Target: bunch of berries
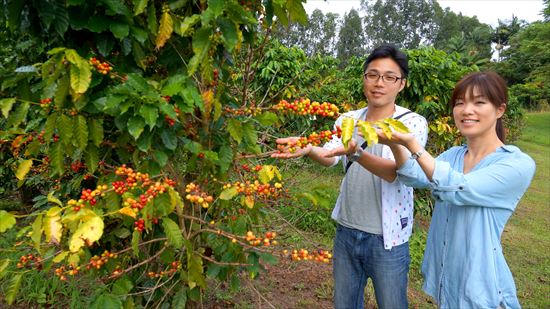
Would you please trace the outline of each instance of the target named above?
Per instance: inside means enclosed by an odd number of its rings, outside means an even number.
[[[54,272],[56,276],[58,276],[60,280],[64,281],[68,280],[67,279],[66,275],[73,276],[78,274],[81,268],[80,267],[80,266],[75,267],[72,265],[67,268],[63,265],[58,268],[56,268]]]
[[[308,99],[298,99],[300,100],[295,100],[291,103],[285,100],[281,100],[278,104],[273,107],[273,109],[281,111],[286,114],[305,115],[319,116],[324,117],[337,118],[339,114],[339,108],[335,105],[331,103],[326,102],[320,103],[316,101],[312,102]]]
[[[110,251],[105,250],[101,255],[102,256],[95,255],[91,258],[89,262],[86,266],[86,269],[93,269],[91,268],[99,269],[104,265],[111,259],[118,258],[117,254],[109,252]]]
[[[276,237],[276,233],[271,231],[269,231],[265,233],[265,237],[257,237],[252,231],[248,231],[245,237],[245,240],[252,246],[257,246],[261,245],[265,246],[276,245],[279,243],[273,239]],[[231,241],[236,242],[236,239]]]
[[[91,65],[101,74],[105,75],[109,73],[113,69],[111,65],[110,64],[106,62],[102,62],[94,57],[93,57],[89,59],[90,66]]]
[[[52,99],[50,98],[44,98],[46,99],[41,99],[40,102],[40,106],[45,109],[49,107],[52,101]]]
[[[261,198],[277,197],[281,196],[283,184],[279,182],[275,182],[273,185],[269,183],[263,184],[257,180],[251,181],[248,180],[243,182],[237,181],[233,183],[228,183],[223,186],[223,189],[227,189],[232,187],[236,188],[238,193],[247,196],[257,196]]]
[[[341,137],[342,131],[338,125],[335,130],[327,130],[319,132],[320,133],[315,132],[311,133],[308,137],[301,137],[295,142],[286,144],[288,145],[278,144],[277,147],[279,152],[283,152],[286,150],[291,153],[295,153],[297,149],[305,148],[309,144],[316,146],[329,141],[333,138],[333,136]]]
[[[145,222],[143,218],[140,218],[134,222],[134,229],[140,233],[144,231],[145,227]]]
[[[158,278],[173,274],[174,273],[179,269],[181,269],[181,262],[179,261],[175,261],[171,263],[170,264],[170,268],[166,271],[161,271],[157,273],[157,272],[152,271],[148,272],[149,279],[150,278]]]
[[[190,184],[186,185],[186,189],[185,189],[187,194],[185,198],[191,202],[193,203],[197,203],[199,205],[204,208],[208,208],[213,201],[214,200],[212,196],[206,193],[201,190],[200,186],[194,183],[188,183]]]
[[[42,259],[38,256],[34,256],[34,255],[29,253],[29,254],[21,256],[19,261],[16,265],[17,268],[30,268],[34,266],[37,270],[42,268]]]
[[[248,164],[243,164],[242,167],[242,169],[248,172],[250,172],[252,170]],[[255,167],[253,168],[255,172],[259,172],[262,168],[262,165],[255,165],[257,166],[253,166]]]
[[[261,114],[263,111],[263,109],[252,104],[248,107],[235,108],[225,107],[224,110],[227,114],[235,116],[245,116],[243,115],[251,116],[255,116]]]
[[[87,189],[83,189],[81,193],[81,198],[80,196],[79,202],[82,203],[88,201],[91,206],[95,205],[97,202],[96,196],[97,197],[106,195],[103,193],[108,189],[108,185],[98,185],[95,190]]]
[[[332,257],[332,255],[329,251],[320,249],[312,253],[305,249],[301,249],[297,250],[295,249],[290,253],[290,257],[293,261],[312,260],[318,262],[325,263],[329,263]],[[283,250],[283,256],[289,256],[289,250]]]
[[[81,169],[85,169],[86,167],[84,163],[79,160],[77,160],[72,163],[71,164],[71,169],[74,173],[78,173]]]

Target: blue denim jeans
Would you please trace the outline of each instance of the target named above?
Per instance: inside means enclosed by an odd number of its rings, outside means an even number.
[[[390,250],[385,250],[382,236],[344,227],[338,224],[334,242],[333,255],[334,299],[334,305],[336,309],[362,309],[364,301],[364,291],[368,277],[372,280],[378,307],[382,309],[399,309],[408,307],[407,292],[408,271],[410,262],[409,247],[408,242],[394,247]]]

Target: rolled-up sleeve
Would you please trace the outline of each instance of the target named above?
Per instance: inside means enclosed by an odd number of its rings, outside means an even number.
[[[517,155],[510,155],[482,168],[476,169],[466,174],[453,169],[449,163],[445,161],[436,160],[434,172],[430,186],[432,187],[433,195],[436,200],[445,201],[451,204],[459,206],[478,206],[504,208],[513,210],[521,197],[527,189],[534,174],[535,168],[535,164],[533,160],[526,155],[520,153]]]

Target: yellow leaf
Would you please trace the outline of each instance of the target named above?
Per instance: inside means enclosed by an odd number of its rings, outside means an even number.
[[[54,191],[52,191],[48,194],[47,199],[48,201],[56,204],[60,206],[63,206],[62,202],[53,195]]]
[[[392,132],[390,127],[383,121],[378,121],[374,123],[381,129],[388,139],[391,139],[392,135]]]
[[[44,219],[43,224],[44,233],[46,238],[46,242],[50,242],[58,245],[61,239],[63,227],[61,223],[61,216],[60,218],[61,208],[59,207],[53,207],[48,210]]]
[[[62,251],[62,252],[57,255],[57,256],[53,258],[52,262],[55,263],[59,263],[63,261],[67,256],[70,253],[67,251]]]
[[[378,136],[376,132],[376,131],[369,122],[363,121],[359,121],[358,125],[361,132],[362,133],[365,140],[368,144],[368,146],[371,146],[378,143]]]
[[[349,117],[345,117],[342,121],[342,128],[341,126],[342,132],[341,139],[343,144],[346,149],[348,144],[348,143],[351,139],[352,138],[355,125],[355,123],[354,119]]]
[[[41,214],[37,216],[37,217],[33,223],[32,226],[31,238],[35,246],[36,250],[40,252],[40,246],[43,227],[42,223],[43,221],[43,215]]]
[[[86,221],[81,223],[78,228],[72,236],[69,244],[69,248],[71,252],[75,252],[79,251],[82,246],[86,245],[90,245],[94,242],[100,239],[103,233],[104,226],[104,222],[99,216],[95,216]]]
[[[394,118],[388,118],[383,120],[394,129],[394,131],[402,133],[407,133],[411,132],[409,130],[401,121],[393,119]]]
[[[15,174],[17,178],[17,179],[21,180],[25,178],[25,177],[32,167],[33,161],[34,160],[30,159],[28,160],[24,160],[19,166]]]
[[[128,206],[121,208],[118,212],[124,215],[126,215],[131,217],[135,219],[137,217],[136,213],[133,208],[132,208]]]
[[[253,208],[254,206],[254,197],[249,195],[245,197],[245,205],[249,208]]]
[[[214,93],[211,88],[202,92],[201,95],[204,105],[205,114],[208,115],[210,114],[212,109],[214,98]]]
[[[226,189],[221,192],[219,198],[223,200],[229,200],[231,199],[238,194],[238,191],[236,187],[234,186],[231,187]]]
[[[156,40],[156,49],[159,49],[163,47],[168,39],[171,37],[173,30],[173,22],[168,9],[164,9],[164,11],[161,18],[159,27],[159,31]]]

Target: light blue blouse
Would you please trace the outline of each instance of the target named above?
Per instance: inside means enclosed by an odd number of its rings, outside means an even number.
[[[503,255],[500,238],[506,223],[531,181],[535,171],[535,162],[518,148],[514,146],[508,145],[499,148],[493,153],[485,157],[467,174],[463,173],[464,154],[468,151],[466,146],[453,147],[440,155],[436,160],[434,173],[431,183],[415,160],[409,159],[398,171],[399,181],[413,187],[430,187],[436,202],[430,226],[422,267],[424,278],[424,291],[433,297],[441,308],[496,308],[500,305],[506,308],[520,308],[512,275]]]

